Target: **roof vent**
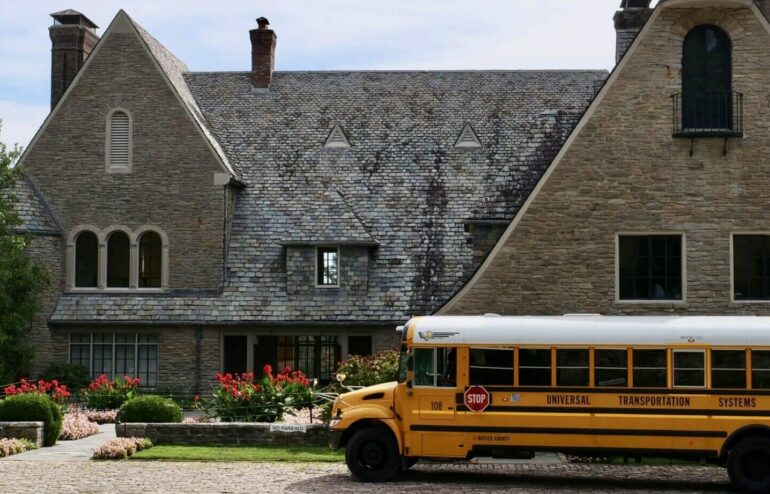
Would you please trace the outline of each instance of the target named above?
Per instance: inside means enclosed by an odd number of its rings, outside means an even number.
[[[337,123],[332,130],[330,134],[326,140],[324,146],[326,148],[349,148],[352,146],[339,125]]]
[[[473,129],[470,124],[466,124],[456,142],[455,145],[456,148],[478,148],[482,147],[479,139],[477,135]]]

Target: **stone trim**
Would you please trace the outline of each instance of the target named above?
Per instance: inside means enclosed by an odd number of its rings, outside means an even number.
[[[115,107],[109,111],[106,117],[105,128],[105,171],[109,174],[124,174],[131,173],[133,165],[133,117],[131,112],[127,109],[123,107]],[[125,114],[128,119],[128,163],[127,167],[113,165],[110,160],[111,155],[112,137],[112,121],[113,115],[120,112]]]
[[[616,233],[614,238],[615,248],[614,291],[615,297],[614,304],[619,305],[638,305],[642,304],[655,305],[670,305],[679,306],[687,304],[687,240],[685,231],[623,231]],[[681,258],[682,300],[674,300],[620,299],[620,250],[619,240],[621,236],[657,236],[660,235],[677,235],[681,237]]]
[[[168,290],[170,273],[169,268],[169,237],[163,229],[155,225],[143,225],[134,230],[124,225],[112,225],[104,229],[88,224],[82,224],[72,228],[67,236],[66,251],[66,288],[68,292],[80,292],[85,293],[94,292],[123,293],[127,292],[156,293]],[[107,287],[107,241],[110,234],[120,230],[128,235],[130,244],[130,275],[129,288],[121,288]],[[138,260],[138,242],[142,235],[149,231],[156,233],[161,237],[162,244],[161,253],[161,288],[138,288],[139,271]],[[78,235],[86,230],[96,234],[99,243],[98,254],[98,284],[97,288],[81,287],[75,287],[75,264],[76,258],[75,243]]]
[[[740,306],[744,306],[754,304],[770,304],[770,300],[755,299],[749,300],[735,300],[735,278],[734,255],[734,237],[737,235],[761,235],[770,236],[770,231],[764,230],[756,231],[740,230],[730,232],[729,245],[730,287],[730,303]]]
[[[235,445],[264,446],[313,445],[324,446],[328,445],[328,429],[326,425],[318,424],[306,425],[306,432],[292,432],[270,431],[272,424],[258,423],[204,423],[192,424],[170,423],[130,423],[116,424],[116,436],[121,437],[147,437],[155,444],[200,445]]]
[[[4,438],[9,439],[13,438],[18,439],[26,439],[30,441],[39,448],[43,446],[43,439],[44,423],[36,421],[30,421],[26,422],[0,422],[0,438]]]

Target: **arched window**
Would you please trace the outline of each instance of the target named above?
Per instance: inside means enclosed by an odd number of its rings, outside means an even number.
[[[733,121],[732,64],[732,46],[730,38],[725,31],[715,25],[701,25],[692,29],[685,38],[683,48],[682,76],[683,80],[683,124],[685,129],[714,130],[731,129]]]
[[[129,114],[122,110],[114,110],[108,117],[107,163],[108,171],[129,171],[131,166],[132,153],[131,142],[131,120]]]
[[[141,235],[139,242],[139,288],[161,288],[162,259],[162,241],[160,235],[155,232],[149,231]]]
[[[88,231],[82,231],[77,237],[75,244],[75,287],[94,288],[98,286],[98,240],[95,233]]]
[[[110,235],[107,241],[107,287],[112,288],[128,288],[130,279],[130,241],[127,234],[120,231],[116,231]]]

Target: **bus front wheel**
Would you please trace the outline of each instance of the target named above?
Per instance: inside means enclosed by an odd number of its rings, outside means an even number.
[[[395,439],[391,433],[383,429],[373,427],[360,430],[353,435],[348,442],[345,453],[346,464],[353,475],[360,480],[368,482],[382,482],[392,479],[398,473],[400,460]]]
[[[770,492],[770,439],[762,437],[752,437],[741,441],[729,452],[727,466],[729,475],[734,484],[743,492],[754,494]]]

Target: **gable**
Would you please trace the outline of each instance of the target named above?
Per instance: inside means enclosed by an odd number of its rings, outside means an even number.
[[[631,307],[615,300],[616,236],[625,232],[674,232],[686,237],[688,249],[714,249],[715,259],[699,266],[703,271],[702,285],[721,294],[729,292],[729,232],[743,228],[766,229],[765,214],[760,212],[766,196],[765,186],[751,179],[752,173],[767,174],[767,150],[756,147],[767,135],[755,92],[770,76],[770,40],[768,23],[752,2],[741,0],[703,3],[671,0],[660,3],[648,22],[485,262],[471,279],[439,312],[445,314],[496,312],[507,314],[559,314],[573,311],[606,313],[651,310],[705,310],[703,305],[687,304],[677,307]],[[733,39],[734,90],[743,92],[745,101],[754,101],[754,108],[745,107],[745,139],[701,139],[696,141],[672,137],[672,96],[681,90],[682,41],[690,28],[703,23],[721,26]]]

